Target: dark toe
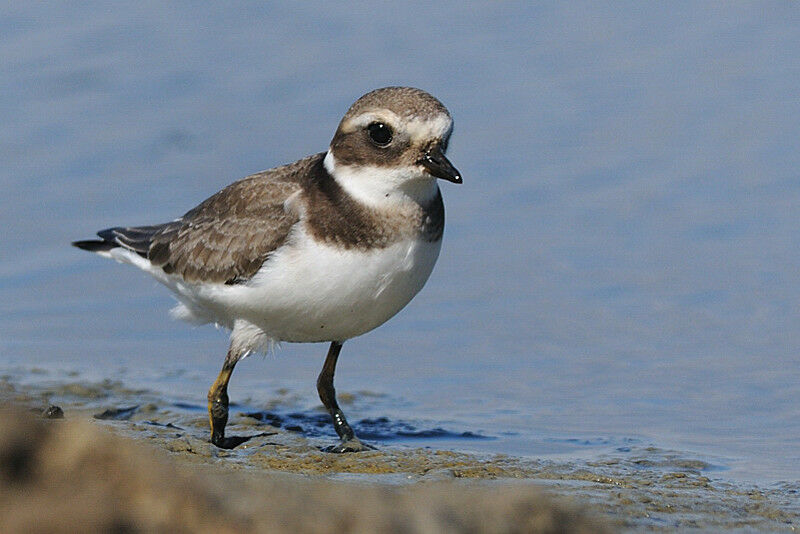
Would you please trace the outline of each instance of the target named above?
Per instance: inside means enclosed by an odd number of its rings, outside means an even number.
[[[323,452],[334,453],[338,454],[343,453],[362,452],[370,450],[376,450],[376,447],[361,442],[357,437],[350,440],[341,442],[338,444],[329,446],[322,449]]]
[[[232,449],[256,437],[271,435],[266,433],[262,433],[249,436],[232,436],[216,438],[212,437],[211,442],[220,449]]]

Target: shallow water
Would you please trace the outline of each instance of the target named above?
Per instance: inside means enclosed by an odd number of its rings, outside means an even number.
[[[171,220],[237,177],[323,150],[348,104],[367,90],[387,84],[416,85],[437,95],[457,120],[449,155],[466,179],[463,186],[442,185],[448,217],[441,258],[426,288],[402,313],[378,330],[345,344],[336,378],[339,392],[368,392],[345,409],[350,418],[403,422],[417,431],[443,429],[445,436],[375,436],[392,441],[547,458],[595,459],[629,445],[681,451],[707,463],[718,478],[767,484],[800,479],[800,301],[798,227],[800,220],[799,81],[800,9],[793,5],[675,6],[570,4],[548,7],[447,5],[377,9],[368,3],[340,11],[317,7],[198,8],[189,4],[140,3],[122,6],[5,6],[0,21],[0,181],[4,192],[0,205],[0,372],[23,382],[119,379],[127,387],[162,392],[202,408],[206,390],[223,362],[226,336],[210,327],[194,328],[168,320],[171,297],[136,270],[71,249],[68,242],[115,224],[143,224]],[[278,392],[286,390],[294,412],[311,413],[317,404],[313,382],[324,358],[323,345],[286,345],[274,355],[250,358],[238,367],[229,394],[249,411],[268,411]]]
[[[678,530],[764,532],[793,530],[800,520],[800,482],[786,482],[765,487],[720,479],[718,467],[690,453],[651,446],[632,440],[601,453],[596,447],[615,445],[608,440],[589,443],[575,439],[571,445],[593,453],[582,458],[577,448],[530,458],[488,453],[468,454],[452,450],[463,445],[463,439],[482,440],[482,436],[415,427],[413,423],[386,417],[352,421],[357,432],[380,447],[357,454],[331,454],[319,450],[336,441],[322,408],[298,410],[296,397],[287,391],[280,392],[259,411],[248,412],[243,404],[233,408],[226,434],[242,441],[234,450],[221,449],[209,444],[206,408],[157,391],[129,388],[117,381],[88,382],[79,376],[68,377],[73,381],[51,380],[48,369],[39,369],[36,384],[23,385],[8,377],[0,377],[0,406],[11,402],[48,415],[50,428],[73,429],[72,435],[80,434],[85,445],[102,434],[85,424],[86,418],[115,433],[146,442],[148,458],[168,452],[170,464],[192,468],[196,474],[211,466],[223,473],[244,473],[266,482],[279,474],[314,479],[324,478],[385,491],[389,486],[402,487],[415,494],[434,483],[441,483],[448,494],[460,494],[467,486],[491,488],[491,492],[545,485],[550,495],[565,496],[590,515],[605,517],[622,531]],[[377,397],[373,393],[342,394],[343,405],[357,410]]]

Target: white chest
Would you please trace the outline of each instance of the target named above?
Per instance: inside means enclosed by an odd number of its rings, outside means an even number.
[[[385,248],[371,250],[343,249],[314,241],[305,234],[296,235],[292,245],[283,248],[270,259],[248,285],[229,287],[224,300],[241,316],[256,325],[272,338],[285,341],[307,342],[349,339],[376,328],[401,310],[421,289],[427,280],[438,257],[442,241],[404,240]]]

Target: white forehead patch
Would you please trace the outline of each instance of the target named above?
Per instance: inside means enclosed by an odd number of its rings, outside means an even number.
[[[423,118],[414,117],[406,121],[406,130],[413,139],[421,140],[438,139],[445,139],[452,129],[452,120],[448,115],[441,114],[433,118]]]

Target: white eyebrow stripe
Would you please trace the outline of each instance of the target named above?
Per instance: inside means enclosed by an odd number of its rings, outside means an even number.
[[[397,115],[389,110],[379,110],[381,111],[366,112],[348,121],[348,126],[357,129],[361,127],[364,127],[374,122],[384,122],[393,125],[399,124],[403,121]]]
[[[374,122],[384,122],[392,126],[402,125],[402,127],[412,139],[422,141],[446,138],[452,130],[453,122],[447,114],[441,114],[432,118],[428,117],[424,118],[417,116],[402,118],[389,110],[366,111],[350,120],[347,125],[348,130],[355,130],[366,126]]]

